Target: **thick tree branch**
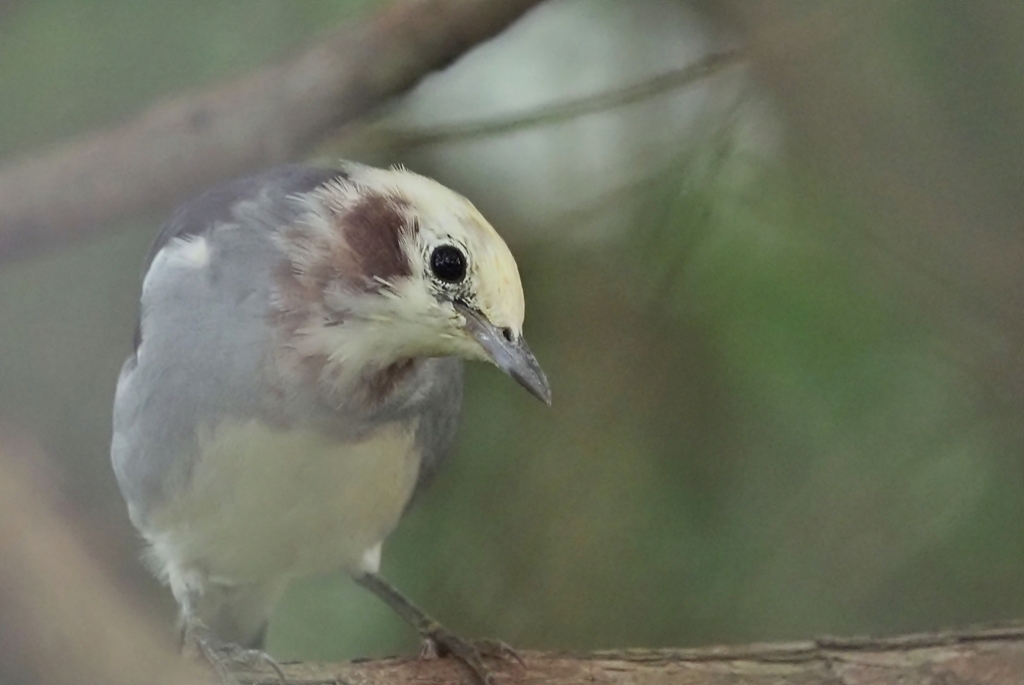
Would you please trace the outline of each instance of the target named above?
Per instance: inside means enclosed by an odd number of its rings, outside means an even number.
[[[164,211],[175,202],[226,177],[302,156],[324,133],[363,114],[409,88],[429,72],[445,66],[477,44],[500,32],[541,0],[407,0],[394,3],[365,22],[344,25],[291,61],[258,70],[232,82],[160,103],[119,128],[92,135],[45,154],[14,162],[0,169],[0,262],[32,254],[51,244],[61,245],[87,237],[111,224],[145,212]]]
[[[1024,681],[1024,627],[1004,627],[955,632],[910,635],[887,639],[853,638],[831,638],[791,643],[678,649],[606,651],[574,656],[534,652],[522,653],[524,666],[512,663],[502,667],[500,681],[525,685],[588,685],[644,683],[650,685],[897,685],[982,685],[1017,685]],[[331,665],[297,664],[284,667],[289,683],[359,683],[363,685],[457,683],[465,680],[465,674],[451,659],[429,660],[395,659]],[[274,685],[273,676],[252,678],[261,685]]]

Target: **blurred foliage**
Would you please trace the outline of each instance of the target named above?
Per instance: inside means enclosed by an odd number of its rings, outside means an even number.
[[[529,301],[527,333],[553,384],[556,404],[548,411],[490,368],[472,367],[459,452],[386,546],[384,570],[396,584],[458,632],[502,637],[515,645],[548,649],[668,645],[805,637],[812,634],[914,630],[1024,615],[1024,481],[1019,444],[1007,438],[1021,418],[979,402],[975,380],[921,311],[870,264],[872,219],[793,157],[756,155],[735,144],[734,122],[746,104],[679,143],[671,161],[609,199],[630,224],[616,237],[589,243],[525,239],[514,223],[504,227],[518,256]],[[24,1],[0,28],[0,155],[23,154],[74,132],[121,119],[153,97],[237,73],[287,51],[366,3],[189,2],[136,4]],[[169,601],[134,561],[137,547],[107,464],[109,404],[134,321],[140,261],[158,218],[71,253],[7,267],[0,276],[0,421],[35,432],[62,465],[79,511],[107,529],[103,548],[154,601]],[[415,638],[386,608],[343,578],[325,578],[296,585],[272,625],[270,650],[282,658],[337,658],[415,650]],[[893,69],[911,70],[940,94],[960,84],[954,62],[938,51],[936,32],[950,21],[911,2],[884,52]],[[985,118],[983,103],[962,117]]]

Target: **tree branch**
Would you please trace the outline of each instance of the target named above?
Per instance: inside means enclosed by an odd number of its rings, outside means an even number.
[[[423,76],[452,62],[467,50],[504,29],[541,0],[411,0],[393,3],[365,22],[344,25],[291,61],[261,69],[220,86],[159,103],[119,128],[91,135],[45,154],[14,162],[0,169],[0,262],[36,253],[47,246],[81,240],[117,222],[145,212],[166,211],[173,203],[222,179],[260,167],[297,158],[332,129],[363,114],[414,85]]]
[[[501,667],[502,681],[525,685],[580,685],[644,683],[654,685],[854,685],[924,685],[934,683],[946,685],[1012,685],[1024,681],[1024,626],[1006,626],[952,632],[909,635],[884,639],[858,638],[825,638],[802,642],[680,649],[602,651],[575,656],[536,652],[522,652],[524,666],[513,663]],[[424,661],[411,658],[392,658],[384,660],[322,665],[298,664],[284,666],[289,683],[308,685],[315,683],[360,683],[364,685],[392,685],[404,683],[459,683],[467,675],[450,659]],[[275,685],[274,675],[251,678],[261,685]]]

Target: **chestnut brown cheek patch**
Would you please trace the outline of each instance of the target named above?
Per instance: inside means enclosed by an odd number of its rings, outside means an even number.
[[[351,261],[356,268],[353,276],[369,282],[379,279],[391,281],[397,278],[409,276],[412,272],[408,257],[404,253],[401,246],[402,234],[414,231],[415,227],[409,225],[404,201],[381,194],[367,194],[350,207],[334,215],[334,219],[343,233]]]

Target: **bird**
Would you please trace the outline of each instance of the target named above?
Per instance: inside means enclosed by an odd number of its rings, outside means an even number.
[[[145,262],[134,348],[121,369],[114,396],[111,460],[131,521],[146,543],[145,561],[172,592],[179,608],[182,646],[206,658],[228,682],[237,663],[264,662],[281,671],[263,649],[269,619],[292,580],[341,571],[382,599],[417,630],[427,646],[461,660],[480,681],[491,681],[479,644],[461,638],[425,613],[380,574],[382,545],[452,449],[462,405],[464,360],[490,362],[550,406],[552,389],[523,336],[524,296],[517,264],[506,243],[468,199],[437,182],[398,166],[383,170],[349,161],[323,166],[290,164],[218,186],[181,205],[161,228]]]

